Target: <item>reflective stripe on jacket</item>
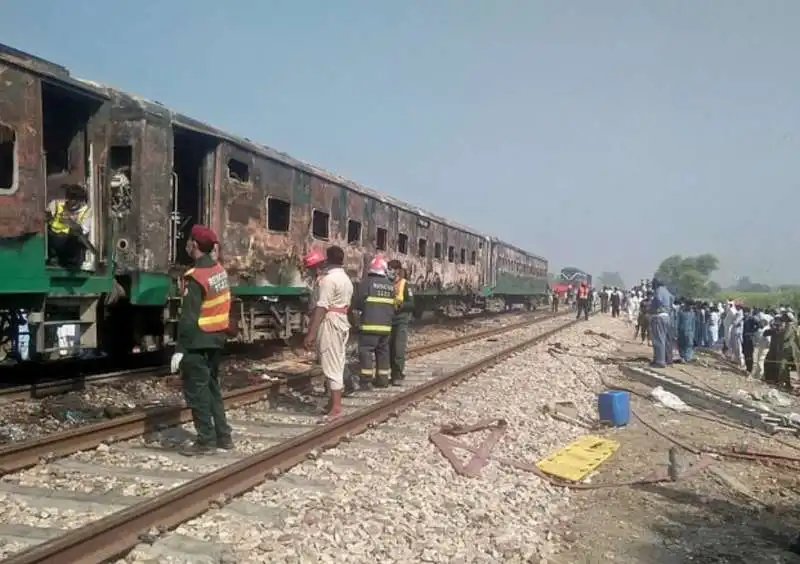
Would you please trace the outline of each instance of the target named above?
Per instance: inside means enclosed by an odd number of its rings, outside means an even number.
[[[65,218],[73,219],[78,225],[82,224],[89,210],[89,206],[85,204],[81,206],[77,210],[73,212],[65,210],[66,202],[62,200],[55,203],[55,213],[50,222],[49,227],[52,232],[59,234],[70,234],[70,227],[64,221]]]
[[[385,276],[368,275],[364,283],[365,290],[362,308],[361,325],[360,329],[362,333],[373,334],[389,334],[391,330],[391,323],[395,313],[395,288],[392,282]]]
[[[229,330],[230,320],[231,298],[227,273],[223,267],[216,263],[210,267],[194,267],[186,272],[185,276],[193,279],[202,286],[204,294],[197,326],[204,332],[211,333],[221,332]]]

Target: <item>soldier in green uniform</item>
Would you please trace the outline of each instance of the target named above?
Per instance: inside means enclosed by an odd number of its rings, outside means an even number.
[[[405,378],[404,370],[405,366],[405,357],[407,345],[409,324],[414,309],[413,294],[406,279],[405,272],[399,260],[391,260],[388,264],[388,277],[393,281],[395,288],[395,313],[392,320],[390,340],[391,380],[392,385],[399,386],[401,381]]]
[[[226,419],[219,380],[219,368],[222,350],[226,341],[230,322],[231,297],[227,274],[223,267],[210,256],[219,240],[209,227],[194,225],[186,247],[187,253],[194,259],[195,265],[184,274],[184,294],[178,328],[176,351],[172,357],[171,368],[173,373],[181,371],[185,401],[192,411],[193,421],[197,436],[196,443],[180,452],[188,457],[214,453],[217,448],[232,449],[231,429]]]

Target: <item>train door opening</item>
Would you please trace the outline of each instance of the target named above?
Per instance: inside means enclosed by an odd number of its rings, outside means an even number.
[[[217,143],[213,138],[196,132],[174,127],[174,145],[172,183],[171,247],[170,258],[172,263],[183,265],[190,265],[192,260],[186,252],[185,247],[192,227],[196,224],[202,223],[207,219],[205,215],[206,201],[210,195],[212,183],[211,175],[214,167],[210,165]]]
[[[65,200],[68,190],[72,195],[82,191],[86,206],[78,206],[71,210],[65,210],[64,221],[55,225],[53,230],[48,229],[48,263],[55,266],[63,266],[77,262],[82,270],[94,270],[97,260],[102,260],[104,256],[97,256],[98,242],[103,240],[104,217],[99,216],[100,202],[95,157],[89,133],[89,122],[104,102],[83,93],[42,81],[41,86],[43,168],[46,176],[45,199],[48,204]]]

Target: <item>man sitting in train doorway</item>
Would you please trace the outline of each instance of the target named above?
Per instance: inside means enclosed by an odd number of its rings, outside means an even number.
[[[80,269],[85,261],[88,239],[92,223],[92,216],[86,189],[78,184],[68,184],[63,186],[64,198],[51,201],[47,207],[48,225],[48,264],[57,264],[65,268]]]

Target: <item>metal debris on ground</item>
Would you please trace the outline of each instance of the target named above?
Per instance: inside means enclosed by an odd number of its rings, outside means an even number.
[[[583,333],[586,335],[596,336],[602,338],[611,340],[615,338],[606,333],[602,332],[597,332],[593,330],[589,329],[588,329]]]
[[[500,457],[491,456],[493,447],[499,443],[508,426],[507,421],[500,419],[487,419],[471,425],[449,424],[429,433],[430,440],[452,465],[456,473],[462,476],[476,477],[489,460],[523,471],[531,473],[555,486],[578,490],[589,490],[624,487],[673,482],[679,479],[685,479],[706,470],[716,461],[708,456],[700,456],[695,463],[678,471],[674,455],[670,459],[670,464],[665,468],[659,469],[646,478],[620,482],[592,484],[578,483],[569,479],[562,479],[552,475],[539,468],[537,464],[512,460]],[[480,446],[474,447],[454,439],[453,437],[489,429],[493,430]],[[456,448],[475,454],[470,461],[464,464],[455,453]],[[599,437],[592,437],[601,441],[615,443]]]
[[[464,425],[452,424],[444,426],[438,431],[429,435],[430,439],[450,462],[457,473],[464,476],[475,477],[479,474],[481,469],[487,464],[492,450],[502,437],[507,427],[507,422],[501,419],[482,420],[472,425]],[[447,436],[459,436],[488,429],[492,429],[491,433],[477,449],[469,463],[463,464],[453,449],[461,445],[451,440]]]
[[[580,416],[579,411],[574,402],[568,401],[556,401],[548,404],[543,407],[543,412],[554,419],[582,427],[591,430],[595,430],[600,427],[600,422],[588,420]]]

